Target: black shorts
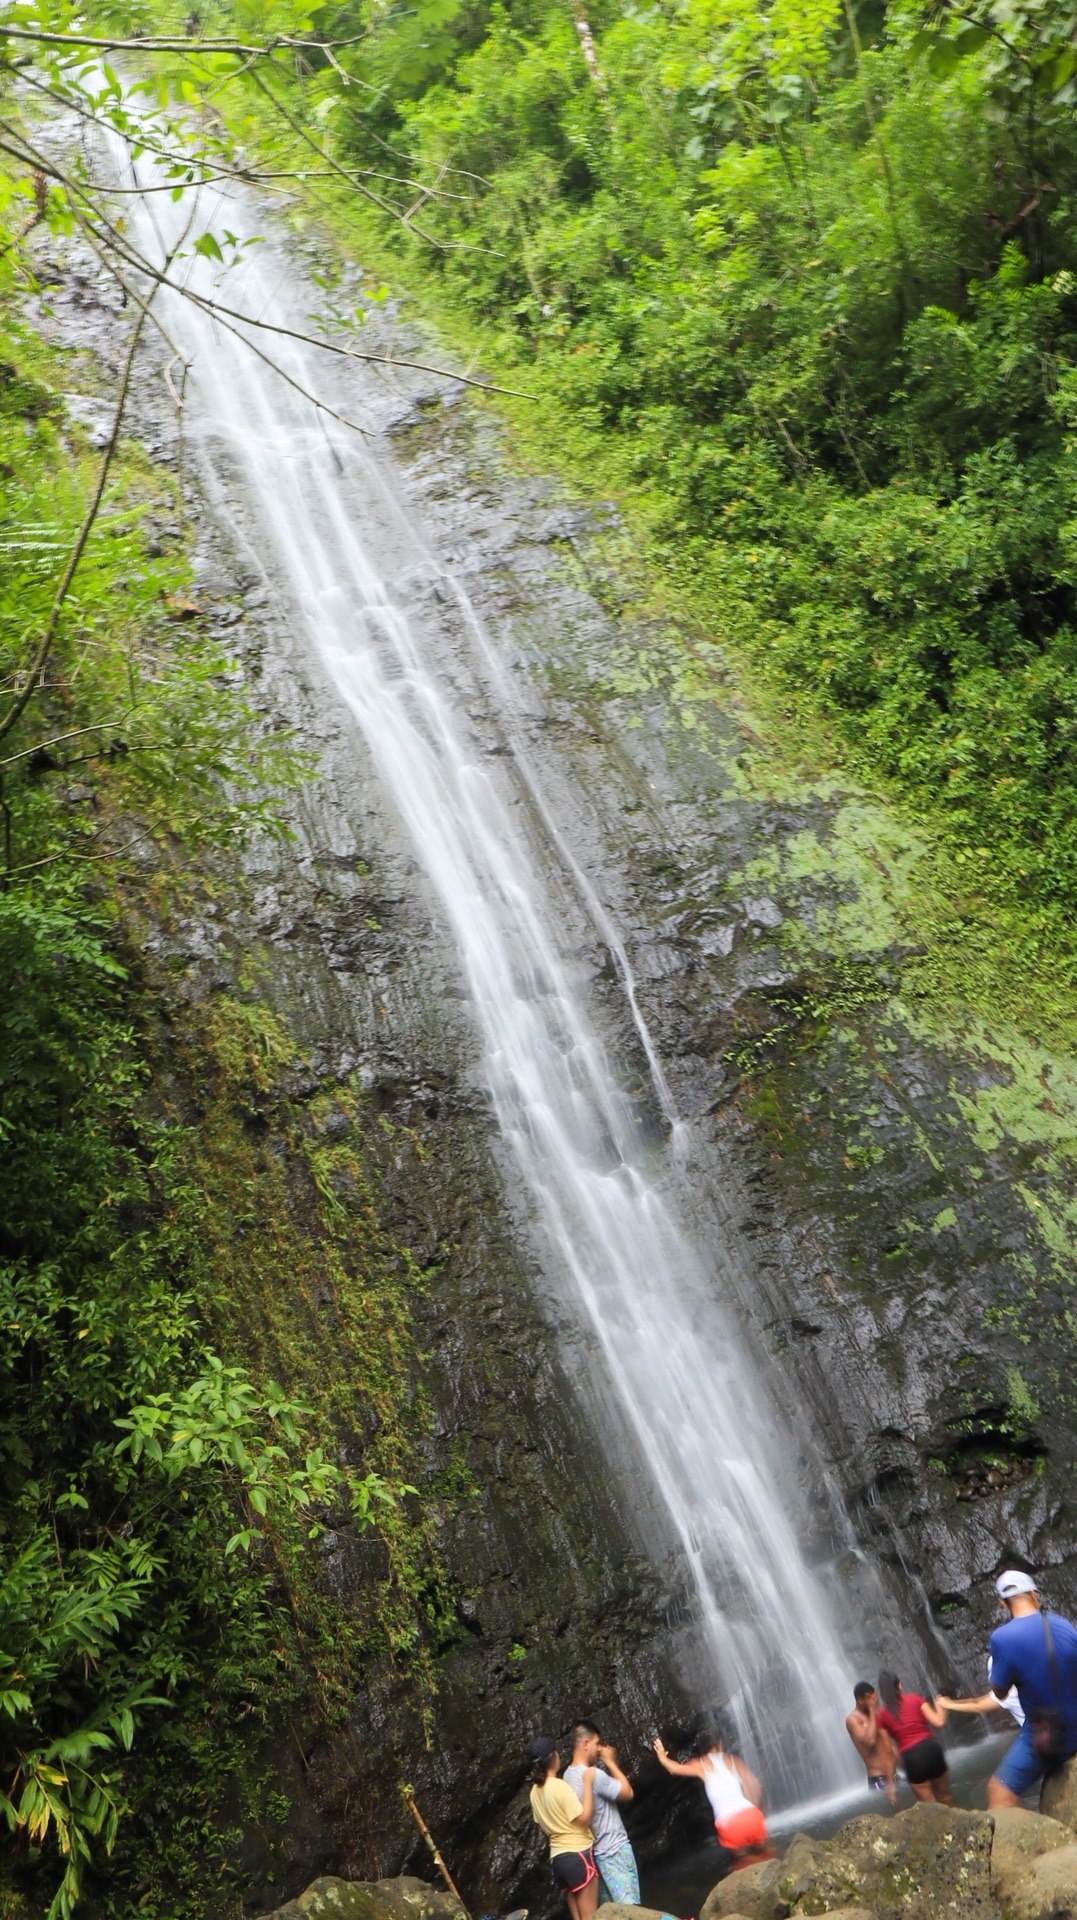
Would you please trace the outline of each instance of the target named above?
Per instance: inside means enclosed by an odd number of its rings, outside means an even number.
[[[558,1853],[551,1858],[551,1871],[558,1887],[564,1892],[579,1893],[596,1877],[597,1872],[592,1846],[583,1851]]]
[[[943,1750],[938,1740],[932,1736],[921,1740],[901,1754],[901,1762],[910,1785],[919,1785],[934,1781],[947,1772],[947,1761]]]

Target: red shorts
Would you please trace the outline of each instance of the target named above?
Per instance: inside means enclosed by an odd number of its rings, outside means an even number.
[[[730,1851],[752,1850],[769,1846],[769,1838],[762,1812],[753,1806],[739,1811],[723,1822],[716,1824],[716,1832],[720,1845]]]

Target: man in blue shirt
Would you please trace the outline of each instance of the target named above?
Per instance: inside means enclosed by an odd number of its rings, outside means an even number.
[[[990,1689],[1000,1702],[1014,1685],[1026,1717],[1023,1727],[988,1783],[988,1807],[1014,1806],[1041,1780],[1047,1768],[1077,1753],[1077,1628],[1056,1613],[1042,1614],[1034,1580],[1026,1573],[1010,1569],[999,1576],[995,1589],[1010,1618],[992,1633],[990,1643]],[[1036,1728],[1047,1714],[1051,1718],[1054,1750],[1049,1761],[1035,1749]]]

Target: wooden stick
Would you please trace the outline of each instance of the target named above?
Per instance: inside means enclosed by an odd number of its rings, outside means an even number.
[[[440,1852],[427,1826],[420,1813],[411,1791],[405,1790],[404,1798],[439,1870],[448,1889],[464,1908],[464,1903]]]

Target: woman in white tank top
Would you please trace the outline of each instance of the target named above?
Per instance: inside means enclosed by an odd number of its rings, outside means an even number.
[[[720,1740],[707,1737],[697,1742],[697,1755],[686,1763],[671,1760],[661,1739],[654,1739],[654,1750],[661,1765],[669,1774],[699,1780],[703,1785],[710,1803],[719,1844],[734,1856],[731,1870],[771,1858],[773,1854],[761,1808],[761,1785],[742,1759],[725,1751]]]

